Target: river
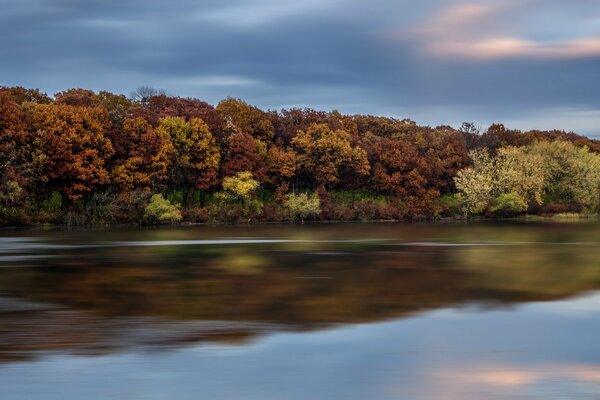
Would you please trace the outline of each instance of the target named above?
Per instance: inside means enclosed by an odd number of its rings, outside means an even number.
[[[165,227],[153,229],[0,230],[0,398],[8,400],[178,399],[299,399],[505,399],[600,399],[600,225],[596,222],[548,222],[502,221],[495,222],[439,223]]]

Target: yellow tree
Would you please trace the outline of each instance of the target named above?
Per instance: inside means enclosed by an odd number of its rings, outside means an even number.
[[[521,147],[519,148],[510,146],[499,149],[495,160],[496,177],[495,184],[496,188],[495,193],[497,195],[512,193],[517,195],[526,203],[535,201],[539,204],[543,204],[543,196],[545,191],[546,181],[546,167],[543,158],[538,154],[531,152],[529,147]]]
[[[333,130],[326,124],[314,124],[305,131],[300,130],[292,140],[292,144],[298,155],[297,158],[300,172],[311,181],[324,186],[332,186],[339,182],[341,173],[345,169],[356,177],[368,175],[370,168],[365,150],[359,147],[353,147],[350,141],[350,135],[344,130]]]
[[[474,214],[481,213],[489,207],[494,198],[495,170],[495,165],[494,160],[486,150],[475,150],[470,153],[473,162],[473,166],[459,171],[454,179],[456,187],[463,200],[465,214]]]
[[[170,156],[171,167],[170,172],[170,179],[172,187],[183,189],[185,205],[189,201],[188,197],[193,189],[205,190],[216,184],[220,160],[220,149],[208,127],[201,119],[193,118],[187,122],[181,117],[167,117],[160,120],[157,132],[162,136],[169,139],[172,144],[172,149]]]

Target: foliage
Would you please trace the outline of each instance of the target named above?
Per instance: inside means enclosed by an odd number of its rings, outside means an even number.
[[[170,183],[173,188],[183,188],[186,192],[193,188],[198,189],[207,189],[216,184],[220,160],[220,150],[208,127],[201,119],[193,118],[187,123],[182,117],[166,117],[159,121],[158,135],[171,142],[170,151]]]
[[[475,214],[483,212],[489,205],[494,198],[495,172],[495,167],[494,160],[485,150],[481,151],[475,150],[470,153],[473,162],[473,166],[459,171],[456,177],[454,178],[456,187],[462,197],[464,206],[464,212]]]
[[[509,216],[513,214],[521,213],[527,210],[528,205],[522,196],[514,192],[504,193],[500,195],[495,199],[494,204],[491,209],[492,212],[506,216]]]
[[[228,98],[217,104],[217,109],[226,119],[230,127],[235,132],[248,134],[257,139],[266,140],[272,140],[274,136],[274,127],[267,114],[256,107],[252,106],[240,99]]]
[[[369,174],[370,167],[365,150],[357,146],[353,147],[350,142],[350,135],[344,130],[331,130],[327,124],[314,124],[306,131],[298,131],[296,136],[291,140],[298,154],[298,162],[301,172],[311,181],[320,185],[329,186],[335,185],[339,180],[344,168],[359,176]]]
[[[298,194],[288,194],[285,200],[284,204],[292,219],[298,221],[303,221],[307,219],[316,217],[320,212],[320,200],[317,193],[307,194],[309,193],[302,193]]]
[[[406,219],[456,215],[459,207],[463,215],[484,213],[488,216],[522,212],[525,204],[529,213],[583,212],[589,214],[600,212],[600,142],[563,131],[518,131],[496,123],[483,130],[469,122],[456,129],[449,126],[421,127],[411,120],[300,109],[264,111],[234,97],[223,100],[215,107],[199,99],[174,97],[152,88],[141,88],[131,100],[120,94],[76,88],[56,93],[53,98],[37,90],[18,87],[0,87],[0,199],[3,225],[54,222],[65,216],[67,223],[103,223],[141,221],[151,193],[163,192],[184,207],[183,217],[193,221],[211,220],[284,219],[288,211],[284,205],[289,193],[318,192],[321,213],[316,217],[325,220]]]
[[[149,204],[145,209],[144,218],[144,222],[151,224],[155,224],[161,222],[176,222],[181,220],[182,216],[178,206],[171,203],[160,194],[156,194],[152,196]]]
[[[170,157],[174,149],[169,137],[160,134],[147,122],[142,118],[126,119],[123,125],[123,134],[126,139],[125,144],[119,155],[112,173],[114,183],[122,190],[145,189],[154,190],[163,188],[168,177],[167,173],[171,163]]]
[[[36,148],[33,153],[33,161],[44,178],[48,177],[48,183],[51,188],[65,194],[73,201],[81,199],[83,195],[109,182],[109,173],[106,167],[106,162],[114,153],[111,142],[104,135],[107,122],[107,112],[99,108],[93,108],[54,104],[46,105],[29,103],[25,110],[31,120],[30,128]]]
[[[94,192],[92,198],[84,205],[83,213],[86,223],[94,225],[100,225],[113,224],[123,220],[123,217],[127,210],[124,207],[124,203],[120,201],[119,197],[110,191]]]
[[[493,212],[506,208],[516,212],[524,211],[530,203],[542,204],[545,198],[558,199],[579,205],[592,212],[597,212],[600,207],[600,155],[590,152],[587,147],[577,147],[569,142],[559,141],[555,142],[535,142],[525,147],[501,147],[495,156],[491,156],[486,149],[471,152],[473,167],[461,170],[455,178],[455,184],[465,201],[465,210],[470,213],[480,213],[488,209]]]
[[[252,173],[248,171],[238,172],[234,177],[225,178],[222,185],[225,192],[231,199],[243,202],[251,200],[260,185],[253,177]]]

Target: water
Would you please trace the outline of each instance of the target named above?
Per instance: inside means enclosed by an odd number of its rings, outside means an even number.
[[[0,399],[14,399],[261,399],[599,399],[600,395],[600,227],[599,223],[499,222],[459,224],[371,224],[349,225],[163,228],[146,230],[0,231]]]

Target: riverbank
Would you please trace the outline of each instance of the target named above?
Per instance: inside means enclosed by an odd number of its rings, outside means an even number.
[[[54,230],[88,228],[113,228],[117,229],[136,228],[173,227],[171,228],[209,226],[209,227],[232,226],[249,226],[308,225],[325,225],[396,224],[429,223],[467,223],[512,221],[531,222],[596,222],[600,221],[600,215],[573,213],[561,213],[552,215],[525,215],[510,217],[486,217],[482,216],[464,217],[447,217],[425,218],[399,219],[344,220],[310,220],[304,221],[282,220],[277,221],[261,220],[241,220],[226,222],[209,221],[205,222],[196,222],[186,221],[172,222],[166,221],[154,224],[134,223],[136,222],[107,224],[107,223],[73,225],[52,223],[6,226],[0,226],[0,231],[27,229],[42,230]]]

